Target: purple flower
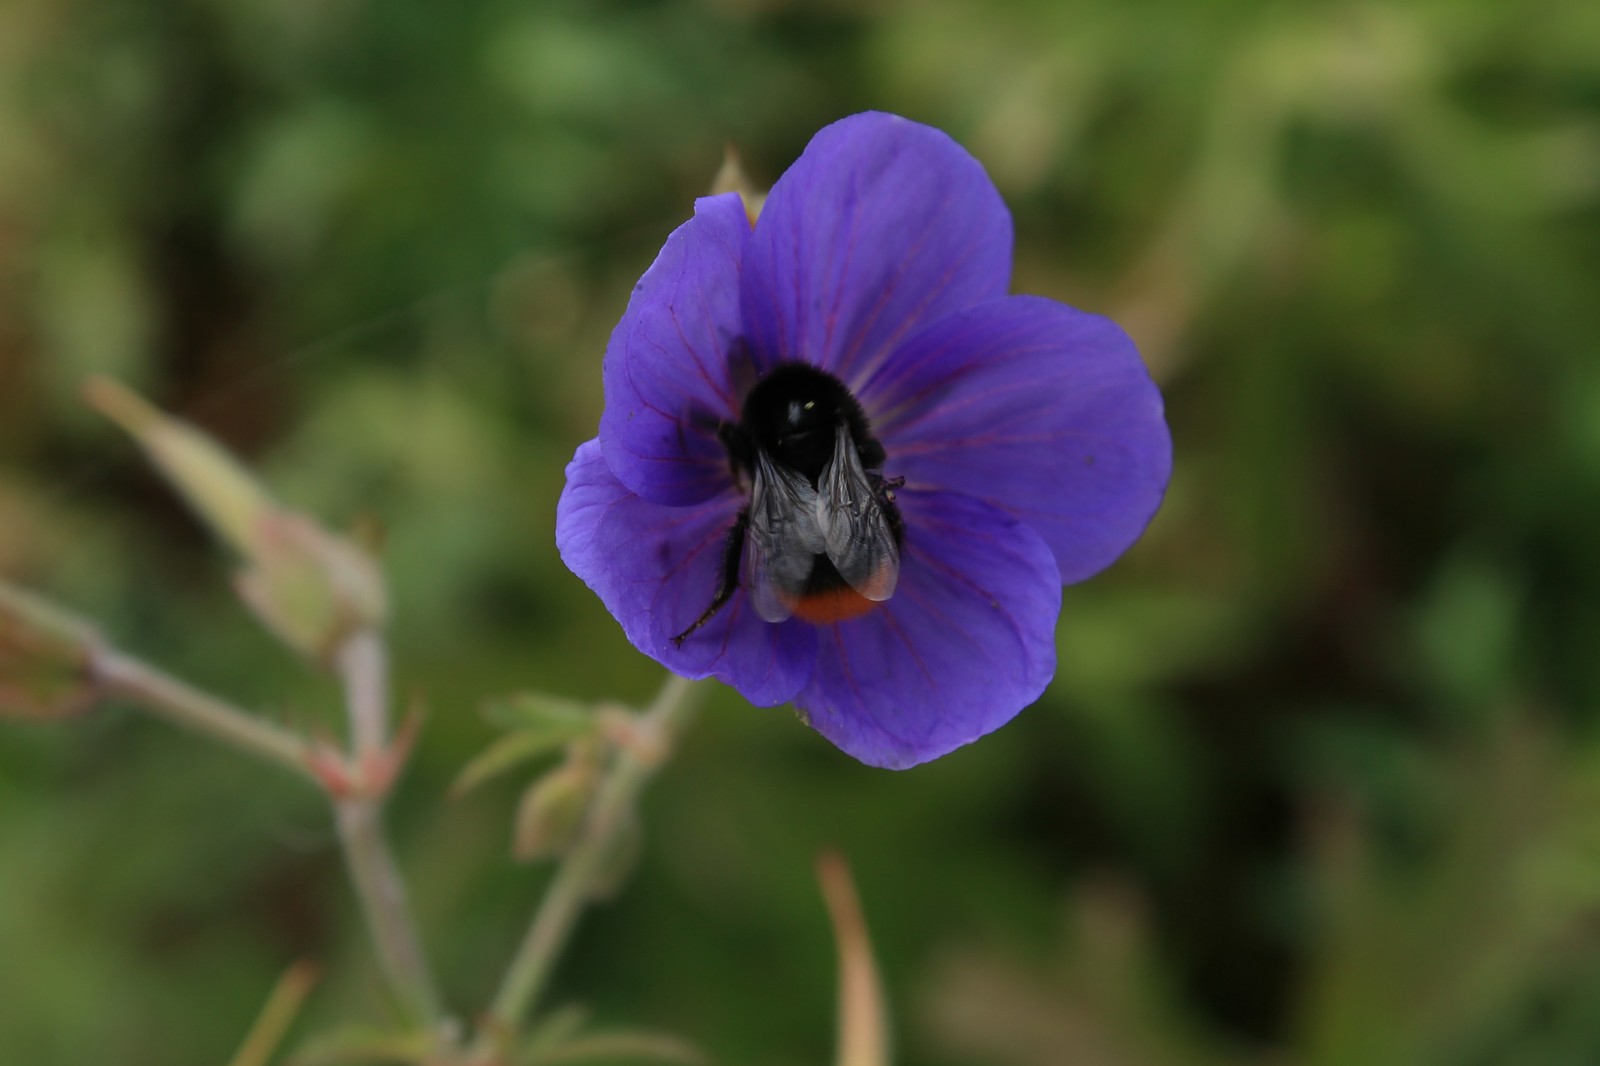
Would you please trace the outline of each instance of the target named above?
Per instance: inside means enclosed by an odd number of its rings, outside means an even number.
[[[577,449],[559,507],[556,538],[564,561],[597,593],[639,649],[685,677],[718,677],[759,706],[793,702],[813,728],[861,762],[897,769],[928,761],[994,730],[1039,696],[1053,676],[1061,588],[1104,569],[1140,535],[1159,505],[1169,476],[1171,446],[1160,397],[1129,338],[1112,322],[1044,298],[1007,295],[1012,253],[1011,217],[980,164],[942,132],[892,115],[866,112],[825,127],[773,188],[753,228],[736,193],[701,199],[640,281],[606,351],[600,436]]]

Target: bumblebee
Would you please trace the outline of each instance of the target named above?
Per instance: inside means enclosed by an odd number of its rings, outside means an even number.
[[[898,577],[904,526],[893,495],[904,479],[886,479],[880,471],[887,457],[858,402],[838,378],[806,363],[783,363],[774,368],[753,387],[743,403],[739,422],[723,422],[716,428],[735,477],[750,488],[748,502],[741,508],[725,542],[720,582],[706,611],[672,642],[679,646],[723,609],[741,585],[747,590],[755,612],[769,623],[796,617],[819,625],[857,617],[894,595]]]

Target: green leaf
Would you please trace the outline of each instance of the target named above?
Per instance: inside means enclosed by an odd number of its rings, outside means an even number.
[[[497,739],[465,766],[451,787],[451,795],[459,797],[517,766],[557,751],[569,743],[586,735],[596,725],[593,716],[586,716],[583,720],[564,723],[549,723],[542,728],[528,727],[506,734]]]
[[[591,725],[596,715],[592,705],[562,697],[534,691],[522,691],[506,696],[492,699],[484,705],[483,714],[493,723],[508,729],[519,730],[523,729],[572,728]]]

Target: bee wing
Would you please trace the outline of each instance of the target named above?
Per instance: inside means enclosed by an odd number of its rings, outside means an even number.
[[[865,471],[848,427],[842,424],[837,428],[834,454],[820,476],[817,505],[826,554],[845,581],[864,598],[879,602],[890,599],[898,582],[899,549],[875,487]]]
[[[758,615],[768,622],[780,622],[790,617],[812,571],[816,557],[824,551],[824,535],[818,523],[817,491],[803,474],[775,465],[763,451],[757,449],[743,561],[743,581]]]

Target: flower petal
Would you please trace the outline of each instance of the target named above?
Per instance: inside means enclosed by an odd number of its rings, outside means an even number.
[[[720,420],[737,418],[739,405],[731,377],[730,357],[739,341],[741,326],[739,303],[740,267],[751,230],[740,196],[732,193],[698,200],[694,217],[674,231],[635,289],[626,311],[609,340],[603,366],[605,403],[599,435],[609,467],[628,488],[658,503],[683,504],[704,501],[730,485],[726,455],[714,432]]]
[[[1032,529],[996,508],[960,494],[909,492],[898,494],[906,529],[899,585],[892,599],[871,614],[822,628],[816,671],[795,701],[814,728],[851,756],[872,765],[901,769],[936,758],[1001,726],[1040,695],[1054,674],[1054,632],[1061,601],[1061,583],[1050,549]]]
[[[742,500],[730,489],[695,506],[674,507],[653,503],[631,492],[609,469],[598,440],[582,444],[566,471],[567,483],[558,505],[556,536],[558,549],[566,565],[595,591],[637,648],[680,675],[693,678],[715,676],[736,689],[755,705],[771,706],[790,700],[809,678],[816,655],[816,635],[805,623],[768,624],[757,617],[742,590],[711,620],[677,649],[669,638],[687,629],[708,606],[718,586],[724,545]]]
[[[770,192],[746,255],[742,300],[745,327],[755,362],[763,370],[782,360],[802,360],[829,370],[849,384],[864,376],[910,332],[949,311],[1007,292],[1013,243],[1010,215],[980,163],[943,132],[889,114],[867,112],[841,120],[821,130]]]
[[[978,305],[944,319],[913,337],[865,384],[859,395],[888,454],[885,474],[906,477],[908,486],[962,492],[989,502],[1028,522],[1052,548],[1065,584],[1085,579],[1110,564],[1138,538],[1158,508],[1171,472],[1171,441],[1160,396],[1130,339],[1111,321],[1041,297],[1011,296]]]

